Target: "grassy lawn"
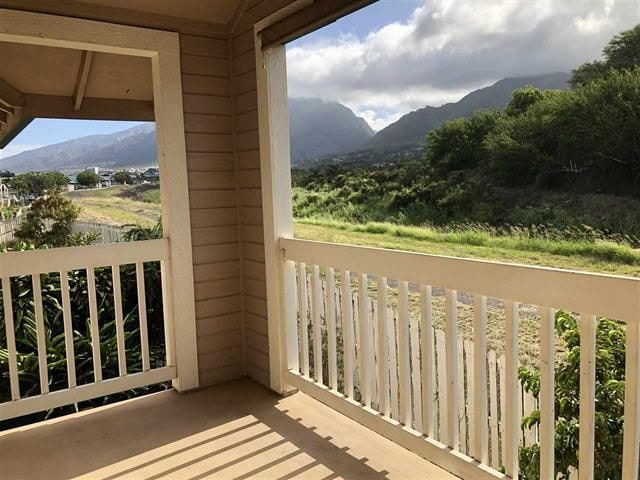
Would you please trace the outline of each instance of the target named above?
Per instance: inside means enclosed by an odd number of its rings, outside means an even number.
[[[590,243],[586,242],[492,236],[481,232],[443,232],[417,227],[405,227],[388,224],[375,223],[362,225],[343,222],[302,219],[297,219],[295,223],[295,237],[312,240],[361,245],[431,254],[491,260],[508,262],[631,276],[640,276],[640,251],[626,246],[605,242]]]
[[[136,224],[150,226],[156,223],[162,214],[159,199],[159,189],[148,190],[139,195],[132,197],[121,196],[134,188],[129,186],[118,186],[109,188],[86,190],[82,190],[65,194],[70,199],[82,208],[79,220],[114,225]]]

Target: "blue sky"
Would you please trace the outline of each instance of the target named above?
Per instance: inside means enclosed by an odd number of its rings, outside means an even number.
[[[141,124],[140,122],[74,120],[41,119],[35,119],[6,147],[0,151],[0,168],[2,168],[1,159],[17,154],[23,151],[63,142],[72,139],[95,134],[107,134],[123,130]]]
[[[636,0],[574,0],[570,1],[532,0],[381,0],[355,13],[287,45],[288,88],[291,96],[318,97],[343,103],[365,119],[377,131],[409,112],[427,105],[437,106],[447,102],[455,102],[471,91],[490,85],[503,78],[571,70],[582,63],[599,57],[602,49],[612,36],[637,24],[640,18],[640,2]],[[138,124],[138,122],[116,122],[36,120],[0,152],[0,160],[23,151],[87,135],[119,131]]]

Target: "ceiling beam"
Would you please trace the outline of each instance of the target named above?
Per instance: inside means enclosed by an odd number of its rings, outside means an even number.
[[[24,106],[24,94],[7,82],[0,78],[0,103],[1,103],[9,107],[20,107]]]
[[[155,121],[153,101],[117,99],[110,99],[85,97],[82,102],[82,106],[79,110],[75,109],[75,97],[32,94],[25,94],[25,105],[20,114],[25,118],[51,118],[74,119],[111,120],[138,121]]]
[[[7,106],[0,102],[0,112],[4,112],[8,114],[12,115],[15,113],[15,109],[12,107]]]
[[[80,110],[82,105],[86,90],[90,71],[94,53],[94,51],[82,51],[82,57],[77,79],[74,96],[74,110]]]
[[[9,114],[5,112],[1,111],[0,112],[0,124],[5,125],[9,124],[8,123]]]

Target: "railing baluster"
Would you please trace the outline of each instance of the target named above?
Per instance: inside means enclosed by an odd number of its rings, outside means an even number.
[[[640,446],[640,407],[638,403],[640,399],[640,383],[637,378],[640,373],[640,324],[637,320],[632,323],[627,323],[627,329],[625,373],[624,426],[622,479],[635,479],[639,478]]]
[[[474,338],[474,363],[473,367],[474,379],[474,434],[475,436],[474,441],[475,451],[473,452],[474,458],[484,464],[488,464],[488,436],[487,432],[488,420],[487,368],[487,311],[486,296],[474,295],[474,318],[473,322]]]
[[[345,396],[353,400],[354,394],[353,356],[354,348],[353,313],[353,301],[351,287],[351,276],[349,270],[344,270],[342,278],[342,312],[343,322],[344,374]]]
[[[147,317],[146,296],[145,289],[144,266],[143,262],[136,262],[137,295],[138,299],[138,308],[140,328],[141,349],[142,361],[142,367],[143,371],[148,371],[150,367]]]
[[[445,332],[446,354],[447,396],[447,428],[446,443],[455,450],[459,450],[458,399],[457,377],[458,379],[457,345],[457,290],[445,289],[446,315],[446,327]]]
[[[326,315],[328,335],[328,359],[329,381],[330,389],[337,390],[338,386],[337,375],[337,357],[336,334],[336,315],[335,292],[335,273],[333,268],[328,268],[326,274]]]
[[[390,390],[390,417],[398,421],[400,417],[399,410],[398,374],[397,351],[398,342],[397,327],[397,316],[393,310],[387,309],[387,317],[389,320],[387,329],[389,337],[389,368]]]
[[[125,344],[124,333],[124,325],[122,303],[120,271],[120,265],[114,265],[111,267],[112,273],[112,278],[114,302],[115,321],[119,371],[119,376],[125,376],[127,373],[127,368]]]
[[[309,377],[309,363],[308,340],[308,296],[307,287],[306,264],[302,262],[298,264],[298,287],[300,314],[300,341],[299,346],[302,357],[302,375]]]
[[[422,433],[423,424],[422,413],[422,400],[420,354],[420,340],[418,323],[418,319],[416,315],[410,315],[410,322],[411,375],[413,408],[413,428]]]
[[[377,308],[378,342],[377,348],[378,366],[377,376],[378,392],[378,407],[380,412],[386,416],[390,416],[389,379],[389,337],[387,333],[387,278],[378,276],[376,281],[377,283]]]
[[[74,336],[71,312],[70,296],[69,289],[68,272],[62,271],[60,275],[61,296],[63,311],[63,316],[65,343],[65,349],[67,365],[68,387],[72,388],[76,386],[75,348],[74,347]]]
[[[580,314],[580,364],[579,433],[579,480],[588,480],[594,478],[595,426],[595,369],[596,333],[597,321],[595,316],[587,314]]]
[[[5,330],[8,356],[11,396],[12,400],[16,400],[20,399],[20,395],[19,380],[17,364],[17,355],[15,339],[15,331],[11,289],[11,279],[8,277],[2,277],[2,284],[3,302],[5,325]]]
[[[370,317],[369,311],[368,286],[368,275],[364,273],[359,275],[359,299],[358,304],[359,308],[358,312],[359,322],[360,357],[358,358],[359,368],[359,375],[361,394],[361,401],[366,407],[371,407],[371,374],[370,343],[371,331],[369,323]]]
[[[34,307],[36,326],[38,357],[41,394],[49,393],[48,378],[48,368],[46,342],[46,334],[44,322],[42,299],[41,279],[39,273],[32,274],[32,280]]]
[[[313,337],[314,377],[318,383],[323,383],[322,341],[321,324],[321,301],[322,295],[321,290],[319,269],[319,265],[313,265],[311,279],[311,307],[312,323]]]
[[[94,381],[97,382],[102,381],[101,353],[100,348],[100,337],[98,317],[96,293],[95,276],[94,269],[91,267],[87,269],[87,286],[90,315],[90,322],[92,349],[93,364],[94,370]]]
[[[519,304],[511,301],[505,301],[506,324],[505,335],[505,411],[504,415],[505,427],[505,442],[504,461],[506,474],[513,478],[518,478],[518,451],[520,428],[520,412],[521,406],[518,397],[518,348],[519,326]]]
[[[435,404],[434,385],[435,364],[434,351],[433,325],[432,320],[432,290],[430,286],[424,285],[420,285],[421,299],[421,313],[422,327],[421,331],[422,369],[422,404],[423,410],[422,417],[423,423],[422,428],[422,432],[431,438],[434,438],[434,425],[435,421],[434,408]]]
[[[540,478],[549,479],[555,478],[554,467],[555,412],[554,395],[555,329],[555,311],[550,308],[543,307],[541,313],[540,364]]]
[[[411,396],[410,359],[408,304],[408,282],[404,281],[399,281],[399,297],[398,302],[399,308],[398,343],[399,369],[400,417],[400,422],[407,426],[412,426]]]
[[[175,327],[173,319],[173,309],[170,285],[171,274],[170,269],[171,263],[163,259],[160,263],[161,273],[162,295],[163,318],[166,360],[166,364],[173,367],[175,364]]]

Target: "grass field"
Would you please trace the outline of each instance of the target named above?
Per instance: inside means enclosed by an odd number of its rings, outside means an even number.
[[[128,197],[122,196],[134,188],[129,186],[118,186],[110,188],[83,190],[64,194],[82,208],[79,220],[114,225],[135,224],[149,226],[155,224],[161,216],[159,189],[148,190],[135,197]]]
[[[295,237],[313,240],[360,245],[466,258],[473,258],[587,271],[630,276],[640,276],[640,250],[624,245],[601,241],[597,242],[557,240],[511,236],[494,236],[482,231],[467,230],[449,232],[419,227],[408,227],[385,223],[356,224],[329,220],[305,219],[297,219],[295,225]]]

